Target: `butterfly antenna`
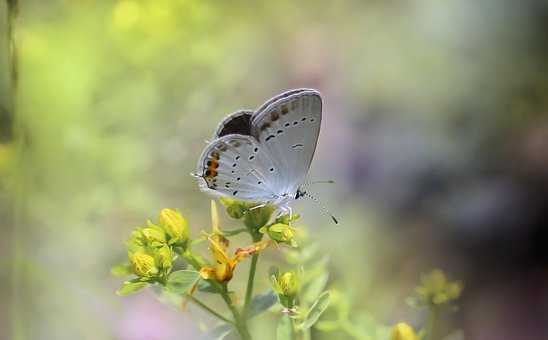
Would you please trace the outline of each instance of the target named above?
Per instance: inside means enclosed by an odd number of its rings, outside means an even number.
[[[327,208],[319,199],[308,192],[306,191],[302,192],[301,191],[301,195],[310,199],[318,205],[323,213],[331,217],[331,218],[336,225],[340,224],[339,223],[338,219],[333,215],[330,212]]]
[[[309,186],[315,184],[333,184],[336,182],[332,180],[319,180],[317,181],[305,181],[303,185],[302,186],[304,187]]]

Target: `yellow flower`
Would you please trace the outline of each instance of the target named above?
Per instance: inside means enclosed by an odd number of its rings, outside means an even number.
[[[406,323],[399,323],[392,328],[390,340],[418,340],[418,337],[413,328]]]
[[[180,213],[174,210],[170,209],[162,209],[160,213],[159,220],[160,226],[165,230],[169,237],[169,244],[173,244],[185,247],[189,237],[189,231],[187,222]]]
[[[156,266],[154,257],[142,251],[140,251],[129,255],[129,259],[132,266],[133,272],[137,275],[141,277],[150,277],[154,276],[158,273],[158,269]]]
[[[200,269],[200,274],[203,279],[213,279],[222,283],[226,283],[232,279],[237,263],[249,256],[264,249],[269,245],[269,241],[261,241],[247,248],[240,248],[236,250],[235,254],[232,258],[228,256],[227,249],[229,245],[229,241],[220,233],[218,213],[215,202],[212,200],[211,207],[212,229],[213,230],[212,234],[208,235],[209,247],[215,262],[215,266],[205,266]]]

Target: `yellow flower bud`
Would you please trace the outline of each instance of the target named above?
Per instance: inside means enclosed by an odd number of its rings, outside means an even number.
[[[399,323],[393,327],[392,330],[390,340],[418,340],[418,337],[412,327],[410,326],[406,323]]]
[[[137,275],[141,277],[152,277],[158,273],[158,268],[156,267],[154,257],[143,252],[137,252],[129,255],[129,259],[132,266],[133,272]]]
[[[159,220],[160,224],[164,229],[170,238],[169,244],[174,244],[184,246],[189,238],[189,234],[188,225],[187,221],[183,218],[181,214],[174,210],[170,209],[162,209],[160,213]]]
[[[291,272],[286,272],[279,277],[278,282],[281,292],[281,293],[287,297],[292,298],[296,296],[298,291],[298,284],[297,279],[295,273]]]

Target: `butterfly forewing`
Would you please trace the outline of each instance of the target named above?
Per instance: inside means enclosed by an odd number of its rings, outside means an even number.
[[[265,202],[274,199],[275,187],[275,182],[269,171],[274,165],[264,147],[257,142],[254,137],[236,134],[230,134],[216,139],[209,144],[203,152],[198,165],[197,174],[201,179],[201,189],[215,194],[224,195],[238,199]]]
[[[251,133],[266,150],[274,165],[273,177],[275,182],[274,186],[276,194],[294,194],[305,179],[314,154],[320,129],[322,114],[322,101],[319,93],[314,90],[303,89],[286,92],[265,103],[253,116],[251,120]]]

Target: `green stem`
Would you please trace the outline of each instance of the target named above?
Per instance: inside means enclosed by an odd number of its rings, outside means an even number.
[[[251,302],[253,294],[254,281],[256,272],[256,269],[259,257],[258,252],[252,255],[249,273],[245,296],[244,309],[244,315],[247,320],[247,315]],[[261,241],[263,234],[258,232],[254,232],[250,231],[251,238],[254,243]]]
[[[232,313],[235,321],[235,326],[237,330],[240,334],[242,340],[251,340],[251,337],[245,321],[239,312],[233,304],[226,290],[226,285],[220,293],[223,299],[228,307]]]
[[[251,303],[253,292],[254,280],[256,271],[256,267],[258,262],[259,254],[258,255],[257,253],[252,255],[248,279],[245,296],[244,311],[244,315],[247,315]]]
[[[194,303],[205,311],[211,314],[221,320],[229,324],[233,324],[234,326],[234,322],[223,316],[217,312],[215,311],[204,303],[193,296],[189,295],[187,297]]]
[[[439,315],[439,311],[437,307],[433,305],[429,307],[429,312],[426,326],[425,327],[425,340],[434,340],[435,325],[437,321]]]
[[[251,340],[251,337],[244,319],[241,316],[237,308],[233,305],[232,301],[229,296],[225,285],[223,285],[213,280],[208,281],[215,290],[220,294],[233,316],[234,322],[232,323],[236,328],[242,339],[243,340]],[[190,249],[186,249],[182,254],[186,261],[191,265],[198,271],[205,265],[205,262],[199,257],[193,254]]]

